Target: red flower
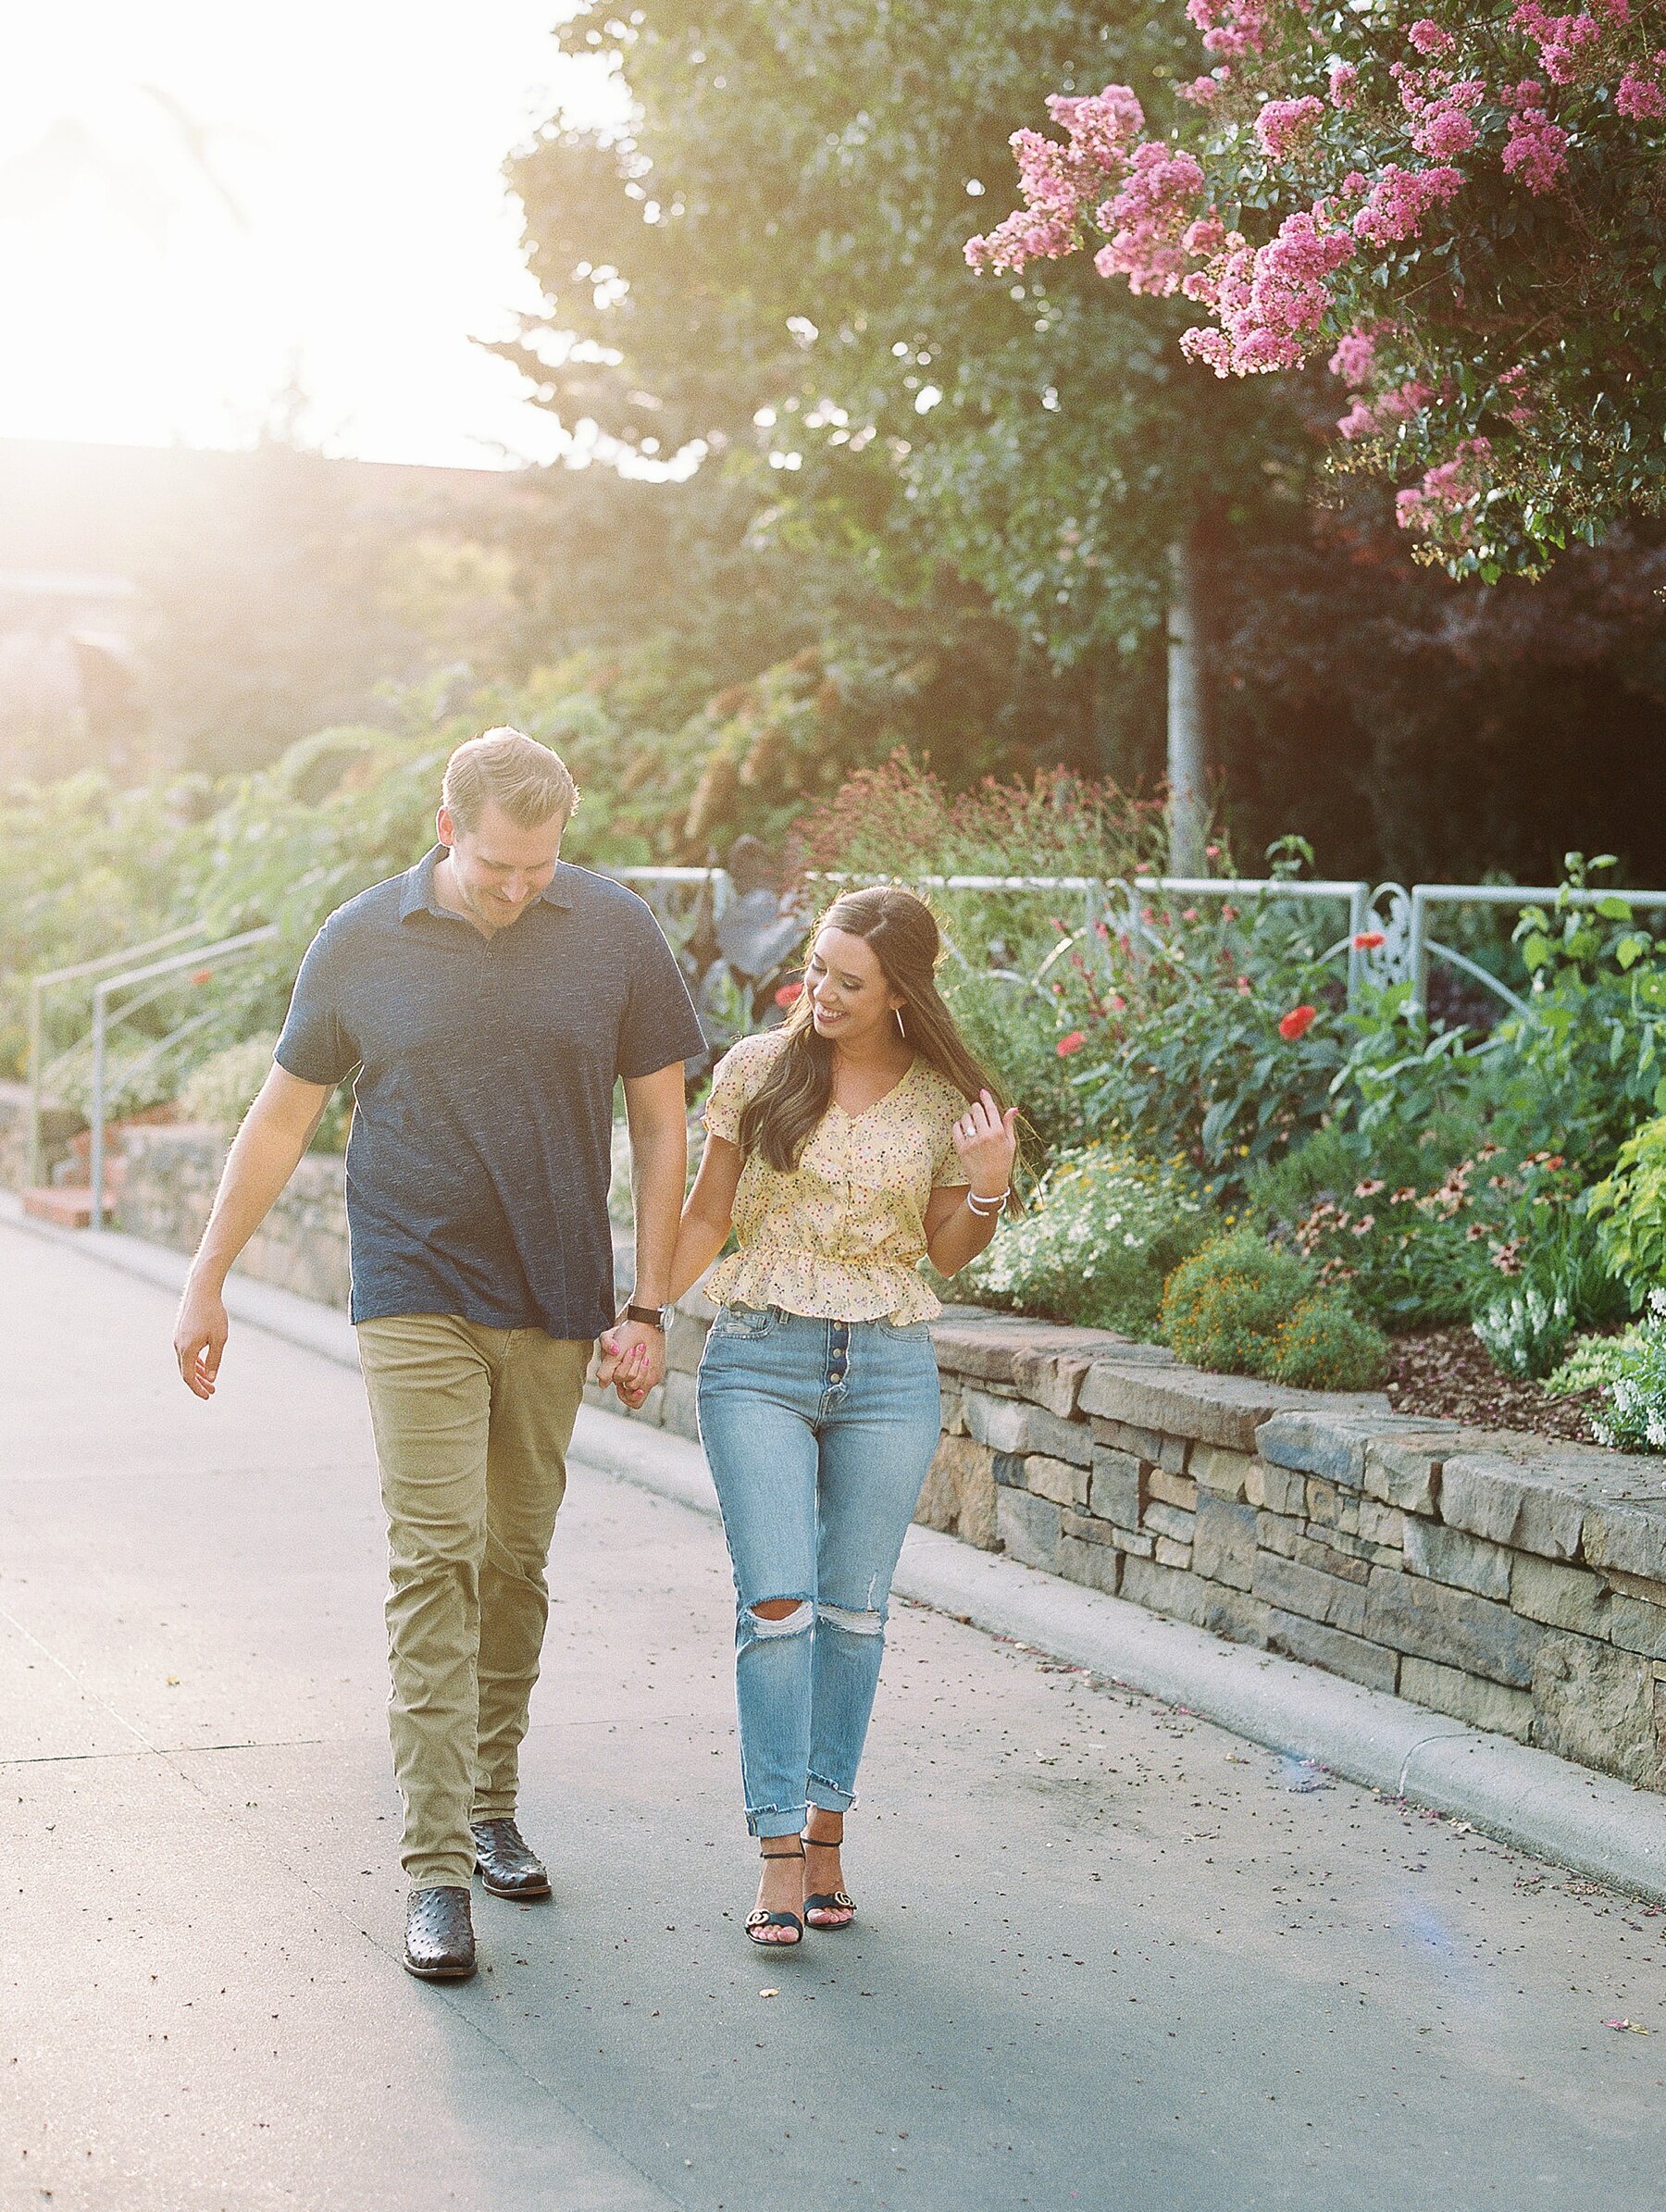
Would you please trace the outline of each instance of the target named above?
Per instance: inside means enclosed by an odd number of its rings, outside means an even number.
[[[1087,1040],[1084,1032],[1078,1029],[1070,1032],[1059,1039],[1056,1049],[1059,1057],[1065,1058],[1082,1049]]]
[[[1365,951],[1374,950],[1382,946],[1386,940],[1385,933],[1379,930],[1369,930],[1356,934],[1352,939],[1352,944],[1355,949]]]
[[[1279,1034],[1286,1041],[1295,1041],[1303,1037],[1317,1017],[1317,1008],[1304,1004],[1292,1009],[1282,1017],[1277,1025]]]
[[[775,1003],[781,1008],[790,1007],[801,996],[804,988],[802,981],[790,981],[780,987],[774,994]]]

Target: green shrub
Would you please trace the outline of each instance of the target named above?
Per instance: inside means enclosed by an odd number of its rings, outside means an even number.
[[[228,1137],[237,1130],[272,1068],[276,1037],[266,1035],[251,1037],[219,1050],[200,1063],[180,1087],[178,1103],[184,1119],[205,1124]],[[344,1149],[351,1115],[351,1092],[344,1087],[331,1095],[313,1141],[313,1149],[338,1151]]]
[[[1591,1191],[1585,1209],[1595,1223],[1603,1258],[1640,1301],[1666,1282],[1666,1115],[1647,1121],[1621,1147],[1612,1174]]]
[[[1386,1357],[1386,1343],[1375,1327],[1355,1316],[1340,1294],[1316,1286],[1313,1272],[1293,1254],[1275,1247],[1253,1227],[1242,1227],[1207,1246],[1176,1268],[1166,1285],[1162,1310],[1162,1336],[1179,1357],[1214,1372],[1249,1373],[1313,1388],[1369,1388],[1380,1381]]]
[[[1276,1337],[1271,1372],[1274,1379],[1295,1386],[1327,1389],[1364,1390],[1377,1387],[1383,1379],[1387,1353],[1386,1340],[1374,1325],[1357,1316],[1337,1292],[1320,1290],[1309,1294],[1297,1304]]]
[[[1197,1178],[1183,1164],[1149,1162],[1119,1144],[1105,1142],[1076,1149],[1053,1163],[1024,1216],[1004,1222],[987,1250],[957,1279],[956,1291],[983,1303],[1139,1336],[1155,1331],[1166,1273],[1210,1235],[1217,1221]]]
[[[1183,1153],[1225,1202],[1240,1196],[1250,1174],[1322,1124],[1334,1108],[1332,1092],[1341,1060],[1341,968],[1324,955],[1335,915],[1324,906],[1257,895],[1244,908],[1212,899],[1192,906],[1155,896],[1123,930],[1107,922],[1096,946],[1077,954],[1063,989],[1061,1026],[1074,1023],[1075,1075],[1089,1128],[1116,1132],[1162,1154]],[[1291,879],[1299,861],[1284,839],[1270,851],[1273,873]]]
[[[1553,1371],[1545,1379],[1545,1387],[1551,1395],[1565,1396],[1610,1386],[1625,1370],[1637,1346],[1641,1329],[1634,1328],[1616,1336],[1587,1336],[1577,1338]]]
[[[223,1133],[231,1133],[240,1125],[273,1065],[274,1036],[252,1037],[217,1051],[200,1063],[184,1083],[179,1096],[179,1108],[185,1120],[203,1123]]]
[[[1657,1289],[1650,1294],[1647,1311],[1637,1326],[1615,1341],[1605,1381],[1606,1407],[1594,1420],[1598,1434],[1605,1443],[1624,1450],[1666,1453],[1666,1290]]]
[[[1548,1330],[1560,1301],[1567,1309],[1564,1334],[1624,1317],[1629,1299],[1604,1260],[1573,1172],[1560,1156],[1541,1151],[1516,1158],[1489,1139],[1454,1158],[1450,1142],[1432,1129],[1415,1137],[1325,1131],[1253,1187],[1254,1216],[1316,1269],[1321,1286],[1344,1288],[1351,1304],[1394,1330],[1481,1320],[1502,1340],[1524,1347],[1529,1286],[1541,1295]],[[1528,1332],[1545,1339],[1531,1360],[1552,1364],[1561,1347],[1535,1326]],[[1510,1371],[1543,1373],[1543,1363]],[[1511,1300],[1523,1301],[1511,1321]]]

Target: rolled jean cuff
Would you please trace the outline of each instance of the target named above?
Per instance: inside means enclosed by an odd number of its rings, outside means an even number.
[[[857,1802],[854,1793],[843,1789],[813,1772],[809,1775],[807,1795],[811,1808],[843,1814],[853,1808]]]
[[[749,1834],[755,1838],[771,1838],[800,1835],[806,1822],[808,1807],[802,1804],[794,1808],[767,1807],[757,1810],[748,1809],[746,1817]]]

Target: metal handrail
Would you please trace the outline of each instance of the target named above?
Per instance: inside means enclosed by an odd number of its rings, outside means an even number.
[[[1666,892],[1613,889],[1573,890],[1559,887],[1417,885],[1410,890],[1411,988],[1408,1011],[1414,1014],[1423,1009],[1426,997],[1429,952],[1453,960],[1450,949],[1436,944],[1426,934],[1429,910],[1439,905],[1568,906],[1591,907],[1614,899],[1632,906],[1666,911]],[[1519,1010],[1523,1002],[1489,978]],[[1470,968],[1473,965],[1458,956],[1457,964]]]
[[[163,959],[101,979],[93,988],[92,1038],[93,1073],[89,1119],[91,1134],[89,1164],[90,1225],[95,1231],[103,1227],[105,1210],[106,1095],[106,1040],[110,997],[114,993],[211,962],[239,959],[280,938],[281,931],[274,923],[206,945],[196,945]]]
[[[39,1184],[42,1175],[41,1139],[44,1033],[44,1003],[47,992],[60,985],[101,975],[127,961],[160,951],[193,936],[200,937],[205,925],[193,921],[141,943],[69,965],[36,973],[30,978],[26,1054],[26,1182],[31,1187]]]

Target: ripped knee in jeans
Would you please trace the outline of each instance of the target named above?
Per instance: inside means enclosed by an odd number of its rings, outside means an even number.
[[[816,1609],[808,1598],[777,1598],[755,1601],[748,1609],[750,1633],[758,1638],[789,1636],[807,1633],[812,1626]]]
[[[859,1635],[878,1636],[884,1633],[885,1616],[877,1610],[855,1610],[817,1600],[814,1609],[817,1620],[830,1628]]]

